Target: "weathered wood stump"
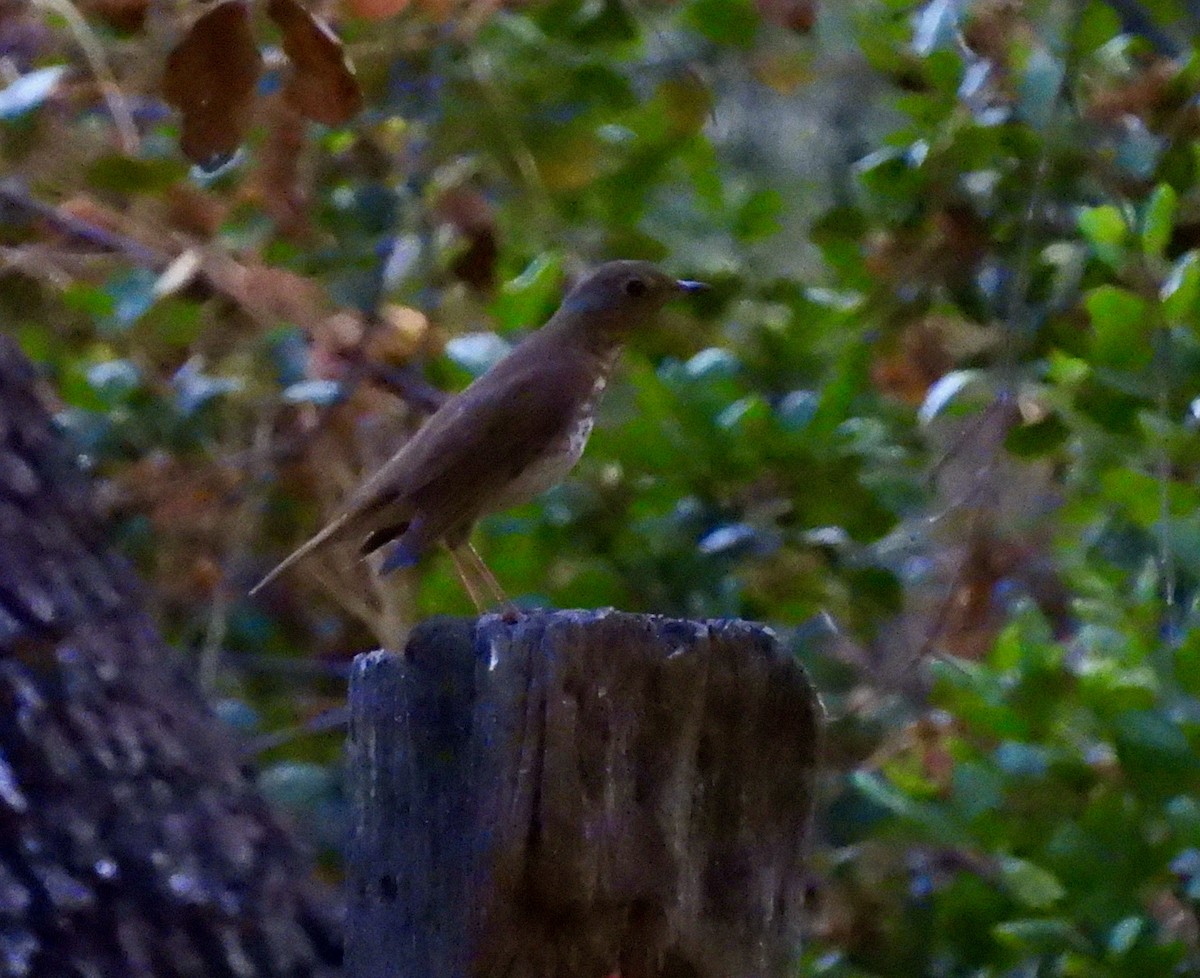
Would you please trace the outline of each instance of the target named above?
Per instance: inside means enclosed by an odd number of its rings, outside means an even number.
[[[692,622],[610,612],[534,613],[509,624],[498,617],[434,620],[415,631],[403,656],[377,651],[357,658],[351,684],[351,762],[356,817],[351,847],[347,967],[352,978],[603,978],[618,971],[623,978],[772,978],[784,975],[796,951],[804,846],[812,806],[820,707],[804,673],[764,628],[740,622]]]

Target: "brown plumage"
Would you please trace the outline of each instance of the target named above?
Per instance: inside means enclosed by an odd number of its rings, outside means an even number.
[[[561,480],[577,461],[590,434],[595,407],[625,338],[633,331],[651,324],[660,308],[674,295],[703,288],[699,283],[677,281],[645,261],[614,261],[602,266],[575,287],[552,318],[462,392],[447,400],[397,453],[353,493],[336,519],[285,559],[251,590],[252,595],[302,558],[327,545],[353,539],[364,556],[390,543],[383,570],[412,565],[436,543],[444,543],[453,553],[467,541],[474,523],[482,516],[528,501]],[[495,593],[499,591],[490,575],[478,561],[475,567]],[[456,556],[456,565],[472,598],[481,605]]]

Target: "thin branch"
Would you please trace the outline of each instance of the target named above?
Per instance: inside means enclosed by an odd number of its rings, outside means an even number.
[[[132,114],[112,72],[105,54],[95,35],[71,0],[33,0],[34,5],[57,14],[64,19],[83,52],[96,79],[117,130],[122,150],[126,155],[133,156],[139,152],[139,137]]]
[[[409,406],[423,413],[429,414],[437,410],[449,397],[448,393],[430,384],[415,367],[408,365],[397,367],[374,361],[366,361],[366,370],[369,378],[387,390],[395,394]]]
[[[348,680],[351,669],[350,662],[276,655],[238,654],[229,664],[242,672],[307,682]]]
[[[215,685],[223,647],[228,628],[229,609],[233,599],[230,568],[236,569],[241,566],[248,551],[259,509],[257,494],[252,491],[243,494],[238,507],[231,521],[231,539],[221,564],[219,577],[210,606],[204,644],[199,656],[198,681],[204,691],[211,692]],[[255,461],[249,482],[253,486],[265,485],[264,471],[270,459],[274,420],[273,413],[261,419],[254,432],[251,456]]]
[[[1004,298],[1001,318],[1006,327],[998,365],[1001,375],[996,400],[980,414],[980,423],[964,425],[964,430],[971,431],[973,443],[984,420],[992,418],[992,408],[998,405],[1002,410],[1016,398],[1016,373],[1019,343],[1027,338],[1030,313],[1029,293],[1033,276],[1033,255],[1037,237],[1037,220],[1044,207],[1053,141],[1066,100],[1067,90],[1079,52],[1074,42],[1085,5],[1075,0],[1064,33],[1067,43],[1062,75],[1052,97],[1053,101],[1043,129],[1043,136],[1014,258],[1015,270]],[[955,602],[964,582],[970,551],[969,546],[950,582],[934,621],[909,667],[930,655],[950,662],[937,648],[948,627]],[[977,470],[975,486],[982,492],[995,481],[1002,445],[989,448],[985,463]],[[934,478],[966,441],[959,438],[934,466]],[[973,541],[982,530],[983,511],[978,507],[972,515],[968,539]],[[974,499],[977,494],[969,489],[963,501]]]
[[[63,211],[32,196],[18,180],[11,178],[0,180],[0,201],[34,216],[44,221],[56,230],[68,236],[106,251],[124,255],[139,265],[160,272],[171,264],[172,256],[147,246],[132,238],[110,230]]]
[[[312,736],[347,727],[349,720],[349,709],[346,705],[329,709],[305,722],[251,738],[245,746],[246,753],[256,755],[281,746],[305,736]]]

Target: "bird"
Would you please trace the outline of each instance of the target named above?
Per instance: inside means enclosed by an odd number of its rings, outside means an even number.
[[[362,557],[385,548],[380,573],[414,566],[434,545],[446,546],[465,590],[480,613],[488,608],[484,589],[498,602],[513,610],[498,581],[470,543],[470,533],[480,517],[528,502],[561,481],[580,459],[593,427],[596,408],[622,348],[630,335],[653,324],[661,308],[674,297],[707,289],[704,283],[673,278],[650,262],[618,259],[599,266],[571,289],[556,312],[464,390],[446,400],[402,447],[355,491],[327,525],[278,564],[250,590],[253,595],[304,558],[328,546],[354,540]]]

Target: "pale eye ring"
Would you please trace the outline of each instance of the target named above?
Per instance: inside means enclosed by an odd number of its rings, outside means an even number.
[[[633,278],[625,283],[624,290],[627,295],[634,298],[639,298],[645,296],[648,290],[648,286],[646,282],[639,278]]]

